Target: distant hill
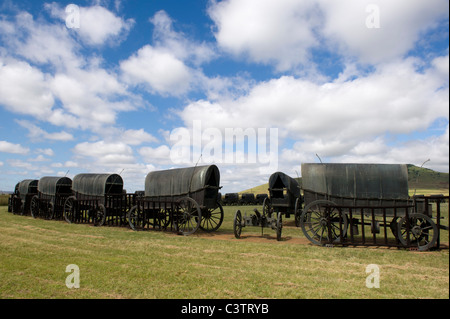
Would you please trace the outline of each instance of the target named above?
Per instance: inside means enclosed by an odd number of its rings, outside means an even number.
[[[416,194],[449,194],[449,173],[436,172],[430,169],[418,167],[411,164],[407,164],[408,172],[408,183],[411,194],[416,190]],[[268,183],[261,185],[239,192],[240,194],[245,193],[264,194],[264,193],[268,194]],[[301,178],[295,178],[301,184]]]
[[[408,164],[408,179],[410,188],[431,189],[449,189],[449,173],[436,172],[430,169],[425,168],[421,168],[411,164]]]

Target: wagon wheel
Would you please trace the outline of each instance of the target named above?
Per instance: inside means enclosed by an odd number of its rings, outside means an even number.
[[[75,196],[71,196],[67,198],[64,204],[64,207],[63,212],[65,220],[69,223],[71,223],[74,221],[75,213],[75,206],[76,198]]]
[[[282,214],[283,213],[279,212],[277,217],[276,232],[277,237],[277,241],[279,241],[281,240],[282,226]]]
[[[103,204],[99,204],[98,208],[94,211],[94,226],[102,226],[105,224],[106,218],[106,209],[104,205]]]
[[[297,198],[295,202],[295,214],[294,212],[295,219],[295,225],[296,227],[300,227],[301,222],[300,224],[301,212],[301,202],[300,198]]]
[[[395,238],[398,239],[398,222],[400,219],[400,217],[396,217],[394,218],[393,218],[389,225],[390,228]]]
[[[183,235],[189,235],[195,233],[199,227],[202,218],[201,211],[200,207],[196,201],[189,197],[185,197],[178,201],[179,210],[177,216],[175,225],[179,233]]]
[[[263,202],[263,210],[262,212],[263,216],[270,217],[273,212],[273,207],[272,207],[270,199],[267,197],[266,197]]]
[[[39,199],[37,195],[34,195],[31,200],[30,208],[32,217],[35,218],[39,217],[40,214]]]
[[[137,226],[138,224],[139,226],[139,213],[137,209],[137,206],[134,206],[128,211],[127,216],[128,222],[130,226],[131,229],[135,231],[139,230]]]
[[[317,245],[322,245],[328,243],[337,243],[341,242],[340,229],[340,224],[341,222],[342,233],[345,237],[346,231],[347,233],[348,222],[346,214],[342,213],[340,214],[338,209],[330,206],[337,206],[333,202],[326,200],[317,200],[307,205],[303,211],[300,220],[301,227],[304,234],[311,242]],[[330,226],[330,234],[329,231],[328,226]]]
[[[54,210],[54,206],[53,202],[49,202],[48,205],[46,218],[49,220],[53,219],[55,211]]]
[[[200,224],[200,228],[205,231],[208,232],[216,231],[221,225],[223,221],[224,217],[224,211],[222,206],[217,201],[217,207],[204,210],[202,213],[202,219]]]
[[[428,216],[420,213],[414,213],[409,215],[409,228],[408,225],[408,221],[405,215],[398,223],[398,238],[402,245],[407,246],[408,230],[409,229],[410,246],[417,246],[419,251],[425,251],[433,247],[437,241],[438,235],[438,230],[436,225],[432,219]]]
[[[235,215],[233,223],[233,229],[235,237],[239,239],[241,234],[242,228],[244,227],[242,223],[242,215],[240,211],[241,210],[237,210],[235,214]]]

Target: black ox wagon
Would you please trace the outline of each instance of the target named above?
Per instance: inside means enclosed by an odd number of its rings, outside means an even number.
[[[272,212],[284,214],[286,218],[289,218],[291,214],[298,216],[301,209],[302,199],[300,192],[300,185],[295,179],[282,172],[274,172],[269,179],[269,197],[264,200],[263,205],[263,213],[271,214]]]
[[[78,174],[73,178],[72,187],[72,195],[65,200],[64,207],[64,217],[67,222],[72,223],[92,223],[96,226],[103,226],[107,220],[119,224],[125,224],[127,210],[130,202],[128,197],[123,188],[123,180],[121,176],[117,174]]]
[[[26,179],[16,184],[14,192],[10,198],[11,211],[15,214],[26,215],[30,213],[30,209],[31,201],[32,197],[37,194],[38,180],[30,179]]]
[[[34,218],[41,217],[47,219],[61,219],[63,216],[63,210],[65,201],[72,193],[72,180],[67,177],[57,177],[47,176],[40,179],[37,186],[38,194],[34,195],[31,200],[31,214]]]
[[[414,248],[418,250],[427,250],[435,246],[439,236],[439,229],[446,229],[439,226],[440,214],[435,218],[437,225],[433,219],[431,205],[426,197],[410,197],[408,193],[408,171],[406,165],[394,164],[313,164],[304,163],[302,167],[302,186],[305,204],[300,220],[302,230],[305,236],[314,244],[321,245],[347,244],[352,245],[381,245]],[[365,234],[371,234],[370,238]]]
[[[209,165],[149,172],[145,180],[145,195],[136,199],[136,205],[131,208],[127,215],[130,226],[133,230],[142,230],[148,228],[165,229],[170,228],[184,235],[189,235],[195,232],[200,228],[208,232],[216,230],[221,226],[224,215],[223,209],[218,200],[220,177],[219,169],[214,165]]]

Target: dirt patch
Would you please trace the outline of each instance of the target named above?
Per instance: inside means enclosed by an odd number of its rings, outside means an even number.
[[[280,241],[277,241],[275,234],[265,234],[263,235],[255,233],[243,233],[239,239],[235,238],[234,233],[215,232],[211,233],[199,232],[190,236],[192,237],[203,238],[215,240],[219,240],[239,242],[240,241],[244,242],[261,243],[286,244],[291,244],[314,245],[307,238],[303,238],[287,236],[282,237]],[[356,244],[349,245],[349,247],[357,248],[372,249],[399,249],[396,247],[391,247],[380,245],[367,246],[360,244],[354,243]],[[440,248],[441,250],[445,249],[449,249],[448,243],[441,243]],[[437,252],[432,251],[427,252],[418,252],[421,254],[433,254]]]
[[[294,238],[289,236],[283,237],[278,242],[275,235],[266,234],[262,235],[252,234],[241,234],[241,236],[238,240],[233,233],[217,233],[219,232],[211,233],[206,233],[202,232],[191,236],[200,238],[204,238],[216,240],[239,241],[243,241],[259,243],[276,243],[299,244],[312,244],[309,240],[305,238]]]

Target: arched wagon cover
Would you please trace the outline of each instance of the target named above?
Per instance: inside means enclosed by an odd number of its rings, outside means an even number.
[[[39,180],[35,180],[29,179],[28,180],[24,180],[19,183],[18,185],[18,189],[19,193],[21,196],[25,196],[28,194],[37,194],[38,190],[37,189]]]
[[[123,180],[121,176],[117,174],[79,174],[74,177],[72,184],[72,190],[77,193],[85,195],[94,196],[102,196],[110,194],[123,194]]]
[[[67,177],[55,177],[47,176],[43,177],[39,180],[38,187],[38,191],[43,194],[47,195],[66,194],[70,194],[72,187],[72,180]]]
[[[145,196],[179,196],[203,190],[208,187],[219,188],[220,178],[220,172],[216,165],[210,165],[208,166],[201,166],[150,172],[147,176],[145,182]]]
[[[216,200],[220,182],[220,172],[216,165],[210,165],[208,166],[201,166],[166,170],[150,172],[146,177],[145,184],[145,196],[183,196],[203,190],[207,188],[215,189],[214,198]]]
[[[306,163],[302,165],[302,183],[304,191],[308,191],[320,194],[325,194],[336,197],[344,198],[367,199],[394,200],[408,200],[408,175],[407,166],[402,164],[338,164],[334,163],[330,164],[312,164]]]
[[[295,197],[300,197],[300,187],[297,181],[284,173],[280,172],[275,172],[270,176],[269,181],[269,190],[285,188]]]

